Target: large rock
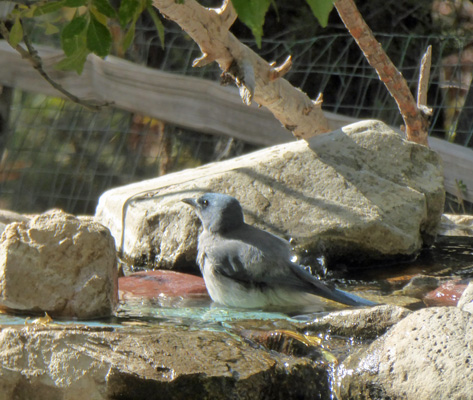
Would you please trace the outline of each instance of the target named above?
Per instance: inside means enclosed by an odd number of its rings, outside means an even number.
[[[432,400],[471,399],[473,391],[473,316],[455,307],[441,307],[420,310],[411,314],[397,324],[383,336],[372,343],[367,350],[356,353],[348,357],[338,368],[334,387],[339,389],[339,398],[345,399],[374,400],[384,399],[423,400]]]
[[[444,202],[443,178],[440,157],[427,147],[403,140],[401,136],[379,121],[364,121],[312,139],[308,142],[300,141],[276,146],[237,158],[110,190],[100,197],[96,215],[102,223],[109,227],[118,247],[135,262],[147,260],[164,268],[178,267],[195,261],[197,235],[200,224],[192,210],[179,200],[185,197],[191,197],[210,191],[227,193],[238,198],[242,204],[247,222],[292,239],[298,248],[359,262],[416,253],[424,243],[431,243],[439,223]]]
[[[160,399],[193,399],[276,399],[329,398],[329,387],[326,370],[304,358],[295,359],[255,348],[227,333],[209,330],[200,330],[161,325],[154,328],[135,330],[126,328],[115,330],[85,327],[60,328],[56,327],[4,327],[0,332],[0,400],[41,400],[60,399],[75,400],[92,399],[96,400],[117,399],[149,400]]]
[[[39,215],[29,221],[9,224],[3,233],[0,242],[0,307],[23,311],[36,312],[47,312],[53,316],[88,318],[107,316],[114,312],[117,302],[118,292],[115,244],[108,229],[89,219],[80,219],[58,210]]]

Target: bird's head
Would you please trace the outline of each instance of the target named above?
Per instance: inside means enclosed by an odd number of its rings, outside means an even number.
[[[244,222],[243,212],[240,204],[237,199],[228,195],[216,193],[207,193],[196,199],[189,197],[181,200],[194,208],[203,225],[204,229],[216,233],[223,233],[241,226]]]

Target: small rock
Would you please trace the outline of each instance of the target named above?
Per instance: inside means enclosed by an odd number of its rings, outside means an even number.
[[[473,314],[473,281],[470,281],[468,285],[461,296],[459,301],[458,302],[457,307],[465,311],[469,312]]]
[[[338,391],[338,397],[342,399],[377,400],[381,399],[402,400],[433,400],[470,399],[473,392],[473,349],[471,345],[473,341],[473,316],[454,307],[434,307],[413,312],[394,326],[384,335],[376,340],[366,349],[352,354],[340,365],[335,374],[335,387]]]
[[[437,277],[422,275],[417,275],[412,277],[408,283],[400,290],[394,292],[394,294],[401,294],[403,295],[421,299],[425,296],[427,292],[431,291],[439,286],[441,278]]]
[[[402,307],[390,305],[382,305],[374,307],[357,309],[349,309],[333,312],[306,324],[307,331],[328,331],[332,334],[343,336],[356,337],[366,339],[375,338],[382,334],[389,328],[397,323],[412,312],[407,309]]]
[[[114,242],[108,229],[96,222],[84,221],[57,209],[37,216],[26,222],[12,223],[7,226],[0,241],[0,306],[7,309],[39,313],[46,312],[54,317],[94,318],[108,316],[114,312],[118,299],[116,257]]]
[[[467,286],[468,282],[457,279],[446,282],[441,285],[436,289],[428,293],[423,299],[424,303],[429,307],[438,306],[456,306],[459,300]]]
[[[30,219],[28,217],[8,210],[0,210],[0,234],[4,231],[6,226],[11,223],[14,222],[22,222],[27,221]]]
[[[173,297],[178,296],[182,297],[197,296],[208,296],[205,284],[203,278],[197,276],[171,271],[159,270],[157,271],[145,271],[134,273],[126,277],[120,277],[118,280],[120,299],[141,298],[151,299],[163,295]]]

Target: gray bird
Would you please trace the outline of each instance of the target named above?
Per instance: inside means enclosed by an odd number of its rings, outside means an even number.
[[[281,238],[245,223],[242,208],[236,199],[227,195],[207,192],[198,199],[188,198],[181,200],[194,208],[203,225],[203,229],[198,240],[198,262],[208,291],[213,301],[230,307],[255,308],[318,305],[322,305],[321,297],[352,306],[366,306],[376,304],[358,296],[327,286],[302,267],[290,260],[293,256],[289,243]]]

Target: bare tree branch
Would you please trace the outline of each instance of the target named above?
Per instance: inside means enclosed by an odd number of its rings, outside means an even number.
[[[375,38],[371,30],[362,17],[353,0],[336,0],[334,4],[343,22],[353,37],[364,54],[369,63],[376,71],[379,77],[395,100],[397,104],[405,124],[407,139],[415,142],[427,145],[428,121],[426,115],[420,111],[408,86],[406,81],[402,75],[396,68]]]
[[[225,0],[222,7],[215,9],[203,7],[194,0],[187,0],[183,2],[178,2],[174,0],[153,0],[153,5],[166,17],[178,23],[181,27],[199,46],[203,55],[198,59],[194,61],[194,66],[203,66],[215,60],[228,78],[229,75],[239,87],[245,103],[249,104],[252,100],[268,108],[279,121],[298,138],[306,139],[330,130],[328,122],[321,109],[321,101],[312,101],[305,93],[295,88],[287,81],[281,77],[289,68],[291,60],[284,62],[279,69],[271,65],[242,43],[228,30],[235,20],[236,15],[230,0]]]
[[[113,104],[108,102],[102,103],[98,103],[81,99],[68,91],[61,85],[53,80],[44,69],[42,61],[38,53],[34,48],[31,43],[28,36],[24,33],[23,40],[27,49],[18,44],[14,48],[22,57],[30,62],[33,67],[49,84],[66,97],[73,102],[78,104],[92,111],[98,111],[105,106]],[[0,33],[8,42],[9,36],[9,31],[5,25],[4,22],[0,21]]]

